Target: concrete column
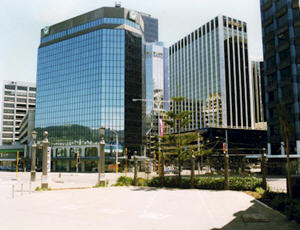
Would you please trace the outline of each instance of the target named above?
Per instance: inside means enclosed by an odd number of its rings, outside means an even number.
[[[224,157],[224,175],[225,179],[224,188],[225,190],[229,190],[229,155],[227,152]]]
[[[284,142],[281,142],[281,155],[285,155],[284,144]]]
[[[138,167],[137,158],[138,157],[134,156],[134,176],[133,183],[136,187],[137,183],[137,177]]]
[[[67,157],[70,158],[70,147],[66,147],[67,153]]]
[[[268,143],[268,155],[271,155],[271,143]]]
[[[191,188],[194,188],[195,184],[195,157],[194,152],[191,156]]]
[[[267,188],[267,179],[266,181],[267,177],[267,155],[264,150],[262,154],[261,164],[262,180],[262,184],[264,189],[266,190]]]
[[[85,161],[81,161],[80,165],[81,163],[81,172],[85,172]]]
[[[47,159],[48,143],[49,145],[48,138],[48,133],[46,130],[43,135],[44,135],[43,145],[43,149],[42,164],[42,182],[41,186],[43,189],[47,189],[48,187],[48,180],[47,163]]]
[[[31,147],[31,152],[32,150],[31,157],[31,181],[35,181],[36,177],[36,145],[35,141],[34,141]]]
[[[66,160],[67,164],[66,167],[67,165],[66,170],[68,172],[70,172],[70,162],[71,164],[70,160]]]
[[[300,140],[297,140],[296,143],[297,155],[300,155]]]

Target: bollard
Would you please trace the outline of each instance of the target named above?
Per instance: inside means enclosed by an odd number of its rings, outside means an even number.
[[[12,199],[14,199],[14,183],[12,186]]]
[[[224,184],[224,188],[225,190],[229,190],[230,186],[229,185],[229,155],[230,154],[226,153],[224,159],[225,163],[224,161],[224,177],[225,179]]]
[[[137,185],[138,167],[137,157],[135,155],[134,157],[134,175],[133,184],[136,186]]]
[[[191,188],[194,188],[195,184],[195,157],[194,152],[192,152],[191,159],[191,185],[190,183]]]

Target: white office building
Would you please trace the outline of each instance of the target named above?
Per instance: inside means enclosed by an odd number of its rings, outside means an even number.
[[[25,115],[27,114],[28,110],[35,109],[36,99],[36,87],[34,83],[8,81],[4,81],[3,88],[2,103],[2,114],[1,129],[2,131],[0,137],[0,145],[9,145],[19,141],[19,126]]]

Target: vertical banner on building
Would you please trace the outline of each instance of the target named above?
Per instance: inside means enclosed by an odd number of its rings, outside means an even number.
[[[159,119],[160,125],[160,136],[163,136],[163,122],[161,118]]]
[[[47,152],[47,171],[48,173],[51,172],[51,147],[48,147]]]

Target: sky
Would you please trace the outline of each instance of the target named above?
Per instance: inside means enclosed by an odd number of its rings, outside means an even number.
[[[5,80],[36,82],[37,52],[40,40],[40,30],[43,28],[101,7],[115,5],[115,1],[109,0],[1,0],[0,13],[0,81]],[[144,12],[150,14],[154,17],[159,19],[159,39],[169,46],[179,40],[219,14],[225,15],[248,22],[249,56],[253,58],[258,59],[262,57],[262,48],[259,0],[121,0],[122,7]]]

